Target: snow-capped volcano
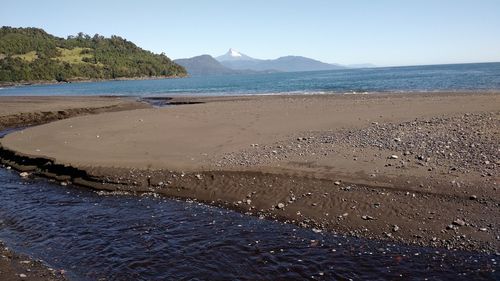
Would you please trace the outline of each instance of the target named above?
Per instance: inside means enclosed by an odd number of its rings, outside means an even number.
[[[231,48],[230,47],[228,54],[229,52],[230,56],[235,57],[242,57],[242,54],[235,50]]]
[[[237,51],[237,50],[230,48],[228,52],[225,54],[221,56],[216,57],[217,60],[221,62],[224,61],[244,60],[255,60],[255,59],[248,56]]]

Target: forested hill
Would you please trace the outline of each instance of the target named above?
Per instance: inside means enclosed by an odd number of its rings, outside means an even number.
[[[0,32],[0,82],[64,81],[95,79],[135,78],[140,77],[181,77],[187,74],[185,69],[171,60],[164,54],[157,54],[141,49],[131,42],[118,36],[113,36],[106,38],[98,34],[91,36],[81,33],[75,36],[69,36],[65,39],[53,36],[38,28],[23,28],[1,27]]]

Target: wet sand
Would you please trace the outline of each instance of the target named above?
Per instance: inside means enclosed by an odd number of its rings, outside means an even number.
[[[141,108],[150,108],[148,104],[137,102],[133,99],[125,98],[97,97],[18,97],[2,96],[0,99],[0,130],[20,126],[29,126],[86,114],[93,114],[105,112],[136,109]]]
[[[269,96],[177,99],[178,103],[200,102],[204,103],[161,108],[114,112],[67,119],[13,133],[1,140],[4,164],[29,172],[40,174],[111,192],[153,193],[172,197],[191,198],[212,204],[224,206],[264,218],[278,219],[322,231],[329,231],[356,236],[397,241],[421,245],[495,252],[499,247],[500,196],[498,192],[500,94],[433,93],[429,94],[390,94],[323,96]]]
[[[26,256],[16,254],[9,249],[0,241],[0,280],[5,281],[31,280],[36,281],[50,281],[67,280],[64,271],[48,268],[40,261],[36,261]]]

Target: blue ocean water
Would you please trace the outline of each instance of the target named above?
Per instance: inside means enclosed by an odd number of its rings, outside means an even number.
[[[304,93],[315,94],[332,93],[395,92],[472,91],[500,90],[500,63],[482,63],[480,64],[463,64],[376,68],[305,72],[212,76],[171,79],[72,83],[52,85],[37,85],[14,87],[0,89],[0,95],[106,95],[129,96],[166,96],[189,95],[201,96],[273,94],[289,94]]]

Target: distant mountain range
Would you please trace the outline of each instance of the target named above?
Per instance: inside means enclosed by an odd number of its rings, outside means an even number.
[[[263,60],[252,58],[233,49],[230,49],[227,53],[216,58],[221,64],[229,68],[243,70],[266,71],[292,72],[303,71],[332,70],[346,68],[342,66],[334,64],[329,64],[305,57],[297,56],[286,56],[271,60]]]
[[[263,60],[254,58],[230,48],[226,54],[214,58],[208,55],[204,55],[186,59],[180,59],[173,61],[185,67],[189,74],[194,75],[207,75],[230,74],[236,74],[262,72],[289,72],[310,71],[331,70],[353,68],[375,67],[374,65],[366,64],[360,65],[344,66],[336,64],[330,64],[309,58],[300,56],[286,56],[270,60]]]
[[[229,68],[224,66],[210,55],[202,55],[194,57],[191,58],[174,60],[174,62],[182,66],[187,70],[190,75],[211,75],[234,74],[238,74],[238,71]]]

